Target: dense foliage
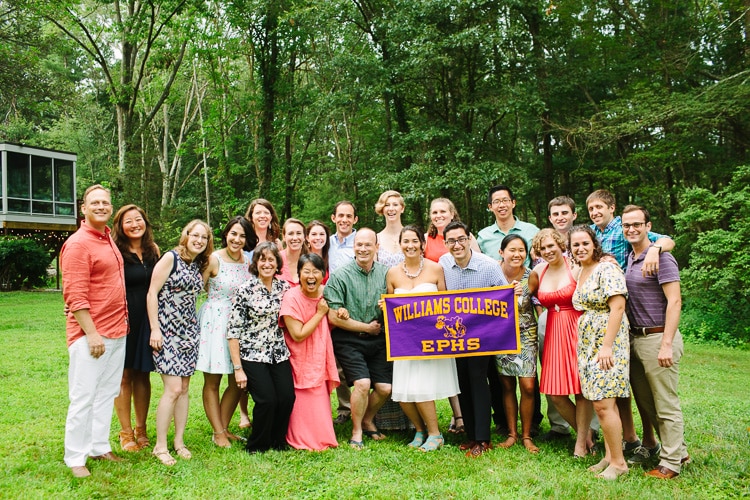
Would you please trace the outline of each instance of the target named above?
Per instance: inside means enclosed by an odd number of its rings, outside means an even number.
[[[32,239],[25,239],[13,237],[0,237],[0,290],[5,291],[44,286],[47,278],[47,269],[54,256],[41,245]]]
[[[698,247],[672,223],[678,215],[700,209],[707,194],[715,196],[727,188],[738,166],[746,164],[750,130],[750,13],[744,0],[681,2],[673,0],[513,0],[505,2],[490,0],[237,0],[229,3],[212,0],[81,0],[0,0],[0,139],[78,152],[78,187],[105,180],[114,188],[116,203],[134,202],[144,206],[154,220],[162,247],[173,246],[177,228],[198,215],[217,227],[230,216],[244,212],[249,200],[261,195],[274,202],[282,218],[327,219],[335,200],[351,198],[360,208],[360,225],[380,226],[371,207],[384,189],[398,189],[407,197],[407,221],[425,224],[430,198],[448,196],[475,230],[491,222],[485,201],[488,186],[500,182],[513,186],[518,197],[517,216],[546,226],[546,201],[564,193],[581,202],[594,189],[607,187],[616,194],[620,208],[631,201],[648,206],[658,232],[675,234],[680,242],[675,253],[683,268],[699,266]]]

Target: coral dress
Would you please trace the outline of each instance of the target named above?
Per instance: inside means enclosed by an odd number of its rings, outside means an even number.
[[[288,427],[286,438],[289,445],[296,449],[321,450],[338,446],[333,426],[330,394],[340,383],[336,366],[329,326],[327,318],[323,318],[310,336],[300,342],[294,341],[285,329],[285,340],[290,352],[290,359],[294,384],[295,400]],[[323,298],[310,298],[303,294],[300,287],[294,287],[287,291],[283,297],[279,314],[279,322],[284,326],[283,317],[288,316],[303,323],[307,322],[316,314],[318,302]]]
[[[537,297],[539,301],[548,311],[545,340],[542,359],[542,369],[540,381],[540,392],[549,395],[568,395],[581,393],[581,385],[579,380],[577,350],[578,330],[578,322],[581,312],[574,309],[572,301],[572,297],[576,290],[576,282],[572,275],[569,265],[566,260],[566,269],[571,282],[561,289],[551,292],[537,291]],[[544,268],[539,279],[540,288],[548,267]]]

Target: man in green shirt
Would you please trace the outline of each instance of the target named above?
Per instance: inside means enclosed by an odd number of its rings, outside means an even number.
[[[373,421],[375,415],[391,393],[392,363],[387,361],[385,337],[383,333],[382,312],[378,304],[381,295],[386,292],[386,274],[389,268],[375,261],[378,249],[377,234],[369,228],[362,228],[356,233],[354,241],[354,260],[336,270],[331,276],[324,290],[324,297],[329,306],[329,321],[332,327],[331,335],[335,354],[341,365],[349,385],[353,386],[351,402],[352,436],[349,443],[352,448],[359,449],[364,447],[362,435],[366,434],[375,440],[385,439],[384,435],[378,431]]]

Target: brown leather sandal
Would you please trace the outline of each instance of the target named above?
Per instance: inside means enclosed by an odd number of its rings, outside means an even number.
[[[128,452],[137,452],[140,448],[138,444],[136,443],[133,430],[132,429],[128,431],[122,430],[119,433],[120,446],[122,450]]]

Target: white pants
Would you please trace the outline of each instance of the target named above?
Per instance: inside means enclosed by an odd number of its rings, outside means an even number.
[[[85,466],[87,457],[105,454],[112,451],[109,440],[114,402],[119,393],[124,364],[126,337],[115,339],[104,338],[105,352],[100,358],[91,357],[87,337],[83,336],[75,341],[69,348],[69,406],[65,428],[64,461],[68,467]]]

